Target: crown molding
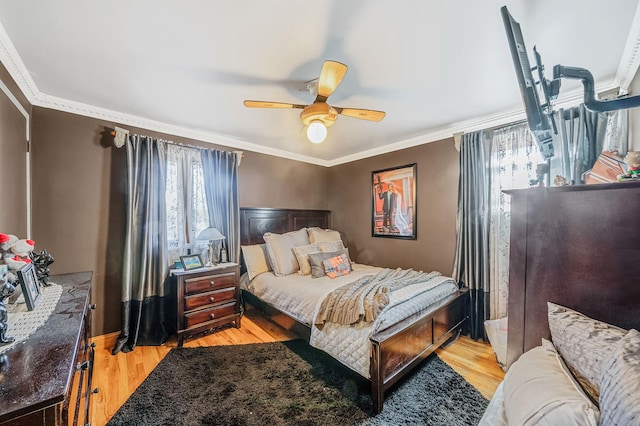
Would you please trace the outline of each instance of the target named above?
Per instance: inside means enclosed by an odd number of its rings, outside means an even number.
[[[640,66],[640,2],[636,9],[633,21],[630,29],[628,35],[616,75],[617,86],[626,94]]]
[[[0,25],[0,60],[14,80],[29,102],[33,105],[34,101],[40,93],[35,83],[9,37],[9,36],[1,22]]]
[[[82,103],[41,93],[32,105],[94,118],[122,125],[131,126],[210,143],[225,146],[236,149],[247,150],[269,155],[286,158],[327,167],[328,161],[273,148],[241,140],[232,137],[205,131],[173,125],[158,121]]]

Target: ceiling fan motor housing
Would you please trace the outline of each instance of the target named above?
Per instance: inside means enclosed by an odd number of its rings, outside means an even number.
[[[304,124],[307,126],[313,121],[316,120],[322,121],[325,127],[329,127],[333,125],[336,119],[338,114],[336,110],[325,102],[316,102],[309,105],[302,110],[300,116]]]

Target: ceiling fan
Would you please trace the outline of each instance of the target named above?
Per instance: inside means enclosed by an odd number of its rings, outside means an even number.
[[[325,139],[328,127],[332,126],[339,114],[355,118],[373,121],[381,121],[387,113],[380,111],[365,109],[334,107],[328,104],[327,99],[335,90],[342,80],[347,70],[347,66],[339,62],[326,60],[323,65],[320,75],[317,81],[317,93],[316,98],[312,104],[306,105],[276,102],[245,100],[244,105],[250,108],[292,108],[303,109],[300,115],[302,122],[307,126],[307,136],[311,142],[320,143]]]

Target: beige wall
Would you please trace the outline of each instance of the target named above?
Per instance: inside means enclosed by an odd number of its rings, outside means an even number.
[[[4,91],[0,91],[0,198],[1,202],[0,209],[0,232],[13,234],[21,238],[27,238],[27,210],[26,175],[27,129],[28,121]],[[32,109],[4,67],[0,63],[0,79],[28,114]]]
[[[33,113],[32,159],[33,169],[33,232],[38,248],[45,248],[56,258],[51,268],[53,274],[87,270],[94,271],[92,298],[98,307],[93,318],[93,334],[102,334],[119,330],[120,324],[121,269],[125,222],[125,152],[112,146],[113,138],[109,135],[113,123],[53,110],[36,107]],[[239,172],[240,206],[306,208],[327,209],[327,168],[251,152],[245,152]],[[131,132],[154,136],[178,142],[211,147],[210,144],[141,129],[129,128]]]
[[[329,207],[332,212],[332,227],[343,232],[352,258],[357,262],[389,267],[413,268],[420,270],[437,270],[445,274],[451,274],[455,245],[455,227],[457,203],[458,166],[458,155],[451,138],[330,168],[330,188]],[[372,171],[410,164],[417,163],[417,240],[404,240],[371,236],[372,195],[371,178]]]

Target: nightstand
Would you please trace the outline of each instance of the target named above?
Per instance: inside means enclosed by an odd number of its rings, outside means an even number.
[[[177,324],[178,346],[183,346],[184,339],[197,333],[208,331],[232,324],[239,329],[241,325],[242,312],[238,282],[239,276],[239,265],[235,263],[224,263],[211,267],[205,267],[187,271],[181,269],[171,270],[171,275],[175,286],[177,298]]]

